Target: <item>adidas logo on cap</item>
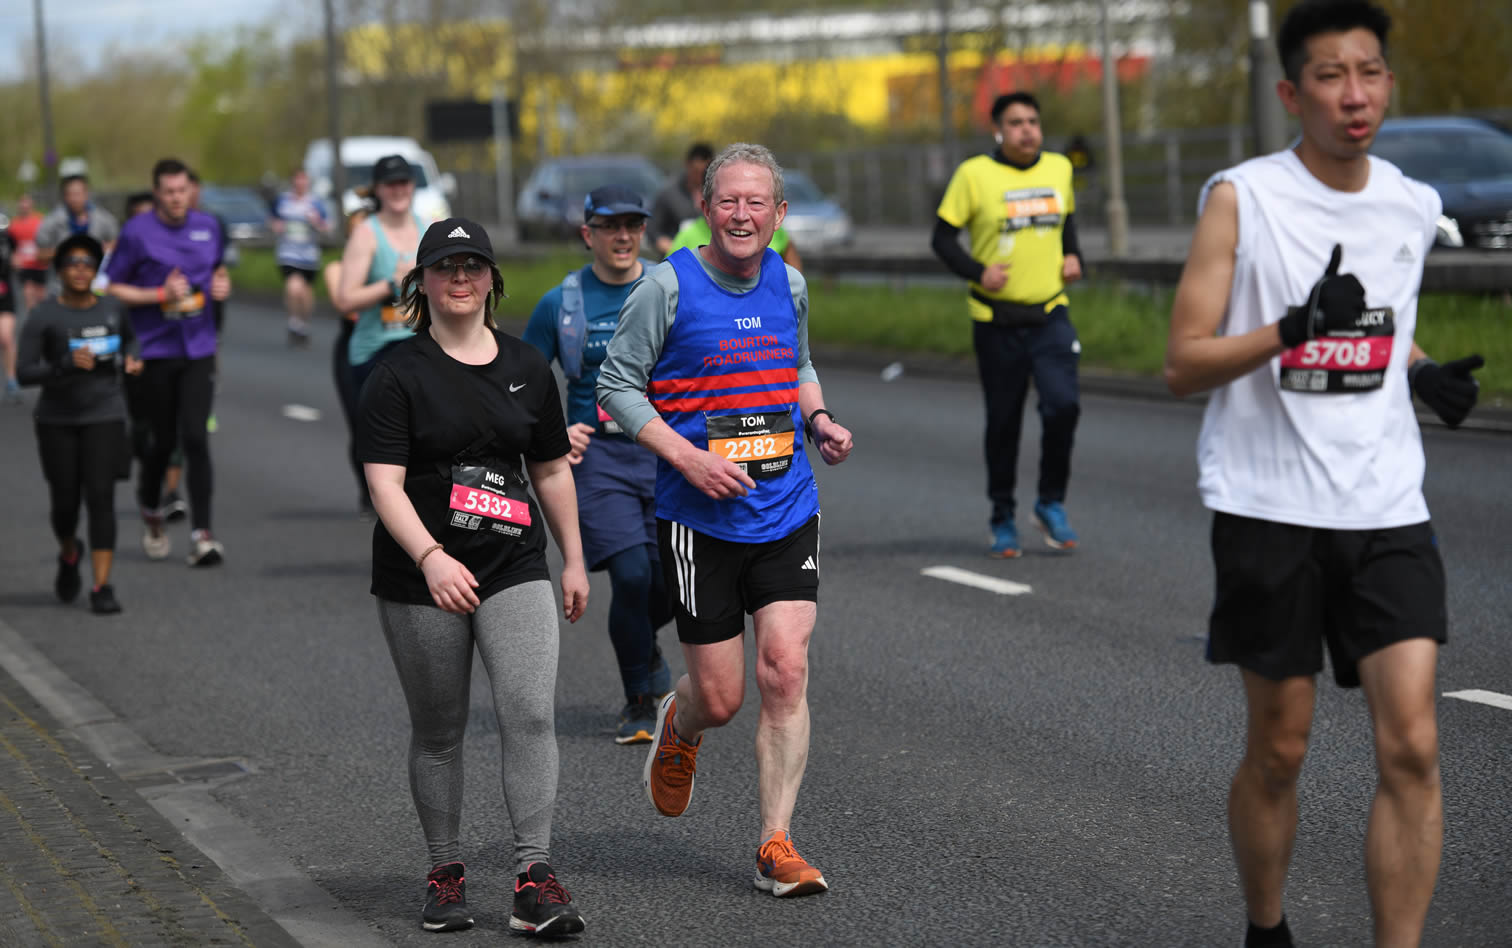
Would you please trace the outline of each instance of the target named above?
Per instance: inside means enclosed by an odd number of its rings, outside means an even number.
[[[455,228],[447,235],[448,239],[461,237],[470,239],[470,235],[460,226]]]

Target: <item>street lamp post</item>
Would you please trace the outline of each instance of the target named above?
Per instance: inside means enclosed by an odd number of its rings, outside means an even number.
[[[1286,137],[1285,116],[1275,90],[1280,77],[1280,68],[1270,46],[1270,5],[1268,0],[1251,0],[1249,5],[1250,23],[1250,87],[1253,129],[1256,154],[1268,154],[1285,148]]]
[[[1106,212],[1110,255],[1115,258],[1126,257],[1128,246],[1128,211],[1124,196],[1122,160],[1121,125],[1118,101],[1116,63],[1112,55],[1109,21],[1108,0],[1100,0],[1102,61],[1102,89],[1104,129],[1107,146],[1107,158],[1105,181],[1107,191]]]
[[[34,0],[33,4],[38,62],[39,85],[44,152],[44,163],[47,182],[50,190],[56,189],[57,156],[55,152],[49,86],[49,75],[42,0]]]
[[[956,132],[954,118],[954,108],[951,95],[949,71],[949,14],[950,0],[939,0],[938,7],[939,22],[938,45],[939,94],[940,98],[942,142],[945,147],[947,164],[956,161]]]
[[[328,135],[331,143],[332,155],[331,172],[332,204],[337,213],[345,215],[344,198],[346,188],[344,164],[341,155],[341,128],[338,77],[340,61],[340,50],[335,26],[332,0],[323,0],[325,24],[326,79],[328,106]]]

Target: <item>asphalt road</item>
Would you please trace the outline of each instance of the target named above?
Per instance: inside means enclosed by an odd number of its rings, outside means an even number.
[[[752,708],[704,742],[696,799],[682,819],[657,817],[639,789],[644,750],[611,742],[619,688],[605,629],[607,580],[597,573],[587,617],[563,631],[556,713],[562,765],[552,859],[589,921],[584,944],[728,944],[1216,945],[1236,942],[1244,921],[1225,829],[1225,795],[1243,731],[1237,672],[1206,666],[1201,647],[1211,590],[1206,514],[1194,491],[1197,407],[1174,402],[1086,398],[1069,505],[1084,548],[1066,557],[1036,546],[1018,562],[988,560],[978,392],[971,377],[883,380],[873,371],[819,367],[829,403],[858,439],[851,462],[819,473],[824,514],[822,613],[812,646],[813,745],[793,837],[834,887],[824,896],[782,903],[750,887],[757,841]],[[0,523],[0,617],[158,752],[183,759],[243,759],[252,773],[217,785],[215,799],[379,936],[395,944],[435,944],[417,925],[426,860],[404,773],[407,718],[368,591],[370,526],[360,523],[328,366],[332,326],[323,323],[314,350],[288,351],[276,311],[239,303],[231,310],[214,439],[217,532],[228,550],[223,568],[196,572],[182,565],[188,527],[174,530],[175,557],[160,564],[144,560],[129,489],[118,490],[122,533],[116,583],[126,613],[106,620],[51,602],[52,545],[28,412],[0,409],[0,485],[11,512]],[[1512,691],[1512,658],[1506,644],[1512,605],[1512,509],[1506,494],[1512,439],[1429,430],[1427,491],[1448,569],[1452,640],[1440,663],[1440,691]],[[1447,831],[1426,945],[1506,946],[1511,905],[1512,711],[1444,697],[1439,705]],[[1374,764],[1362,697],[1321,688],[1287,904],[1293,929],[1306,945],[1366,945],[1370,938],[1361,857]],[[480,945],[506,932],[512,864],[494,717],[477,671],[463,840],[477,928],[447,941]],[[921,575],[942,564],[1029,585],[1030,593],[1007,597]],[[1021,480],[1033,484],[1034,421]],[[317,409],[317,421],[286,417],[288,405]]]

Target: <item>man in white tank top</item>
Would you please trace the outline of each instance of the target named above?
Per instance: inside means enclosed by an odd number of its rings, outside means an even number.
[[[1243,162],[1207,182],[1191,251],[1174,301],[1165,374],[1177,396],[1212,390],[1198,443],[1200,494],[1213,513],[1212,544],[1217,580],[1208,647],[1209,661],[1239,665],[1248,706],[1248,743],[1229,795],[1230,831],[1249,917],[1245,946],[1290,946],[1281,896],[1297,825],[1297,781],[1307,743],[1325,645],[1339,685],[1364,688],[1374,725],[1379,782],[1367,833],[1366,871],[1377,946],[1419,943],[1441,856],[1442,816],[1434,700],[1437,650],[1446,637],[1444,574],[1422,489],[1424,455],[1410,394],[1414,392],[1453,428],[1475,402],[1478,355],[1439,367],[1413,341],[1423,260],[1432,244],[1441,201],[1434,191],[1367,153],[1389,100],[1394,79],[1384,58],[1389,16],[1365,0],[1303,0],[1284,20],[1277,39],[1285,74],[1277,93],[1303,130],[1297,148]]]

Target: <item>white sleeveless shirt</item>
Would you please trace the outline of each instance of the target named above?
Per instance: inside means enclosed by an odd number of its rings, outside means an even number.
[[[1205,506],[1213,510],[1278,522],[1334,529],[1380,529],[1424,522],[1430,517],[1422,492],[1425,455],[1405,373],[1413,339],[1424,258],[1433,243],[1442,201],[1431,187],[1406,177],[1391,163],[1371,156],[1368,184],[1361,192],[1334,191],[1312,175],[1291,149],[1253,159],[1213,176],[1203,188],[1199,207],[1217,182],[1232,182],[1238,198],[1238,232],[1233,283],[1219,335],[1238,336],[1279,320],[1290,306],[1302,305],[1326,267],[1335,244],[1343,245],[1340,273],[1353,273],[1364,287],[1367,308],[1391,308],[1396,325],[1379,387],[1369,391],[1304,392],[1281,388],[1280,357],[1212,392],[1198,440],[1199,488]]]

